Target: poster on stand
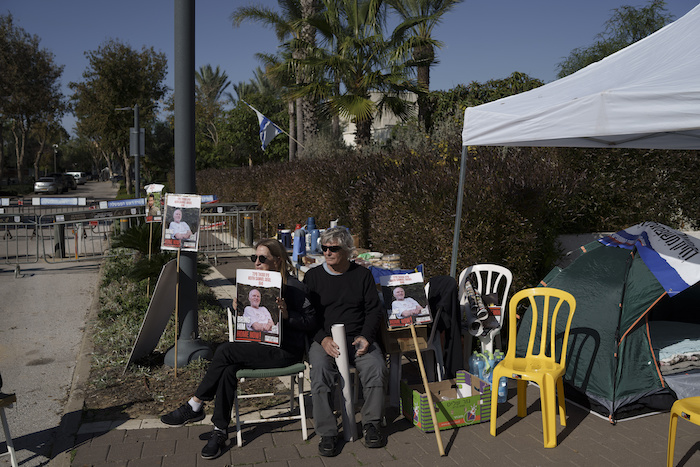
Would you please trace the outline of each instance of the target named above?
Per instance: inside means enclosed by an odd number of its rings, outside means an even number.
[[[408,274],[398,274],[381,276],[380,281],[387,317],[387,324],[389,328],[404,327],[413,324],[427,324],[433,321],[429,311],[427,298],[425,294],[425,287],[422,273],[417,272]]]
[[[199,195],[187,194],[172,194],[168,193],[165,197],[165,201],[163,217],[164,221],[161,249],[166,250],[197,251],[199,238],[198,231],[200,222],[201,206],[201,198]]]
[[[146,203],[146,223],[158,222],[162,222],[163,202],[163,193],[164,185],[160,184],[151,184],[144,187],[147,194]]]
[[[237,303],[234,341],[256,342],[276,346],[280,345],[282,334],[282,325],[280,313],[277,303],[277,298],[281,297],[282,277],[280,273],[275,271],[269,271],[238,269],[236,273]]]

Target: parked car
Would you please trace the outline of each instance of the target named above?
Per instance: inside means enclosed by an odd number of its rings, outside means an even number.
[[[45,193],[58,194],[62,192],[62,181],[58,179],[54,176],[46,176],[38,179],[34,184],[34,193]]]
[[[63,177],[63,174],[59,173],[50,173],[45,176],[50,177],[54,177],[56,181],[58,188],[58,192],[59,194],[67,191],[71,188],[70,187],[67,183],[67,179]]]
[[[66,172],[70,175],[73,176],[73,177],[78,185],[84,185],[86,182],[88,178],[86,173],[82,172],[70,171],[72,172]]]
[[[66,182],[66,184],[69,188],[73,190],[77,189],[77,181],[71,174],[67,173],[62,174],[62,175]]]

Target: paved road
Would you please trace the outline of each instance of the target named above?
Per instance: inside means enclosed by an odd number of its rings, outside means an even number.
[[[60,264],[50,264],[40,259],[38,263],[22,265],[20,277],[15,278],[14,264],[0,263],[0,372],[3,378],[3,392],[16,392],[18,401],[13,409],[7,410],[8,420],[20,463],[24,467],[42,466],[48,463],[62,421],[68,421],[62,415],[69,402],[69,396],[83,339],[86,319],[94,303],[101,261]],[[109,182],[91,182],[71,192],[68,196],[114,197],[116,190]],[[10,465],[8,456],[0,458],[0,466]]]

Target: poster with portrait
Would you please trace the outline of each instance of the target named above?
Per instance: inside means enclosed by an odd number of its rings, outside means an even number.
[[[165,197],[163,219],[164,225],[161,245],[161,249],[166,250],[197,251],[199,238],[198,231],[200,222],[201,206],[201,196],[190,194],[172,194],[168,193]]]
[[[145,211],[147,223],[158,222],[162,222],[163,218],[162,216],[163,208],[163,193],[164,185],[160,184],[149,184],[144,187],[147,194],[146,201],[146,209]]]
[[[258,342],[264,344],[279,346],[282,338],[282,325],[280,312],[276,298],[281,297],[282,277],[279,272],[258,270],[238,269],[236,273],[237,301],[234,341]]]
[[[417,273],[388,275],[380,277],[380,281],[387,317],[387,325],[391,328],[408,326],[412,324],[427,324],[433,321],[429,311],[427,298],[425,294],[425,287],[422,273]]]

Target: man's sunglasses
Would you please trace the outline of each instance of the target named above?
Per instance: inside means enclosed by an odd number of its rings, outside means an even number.
[[[327,245],[321,245],[321,248],[323,252],[327,252],[325,251],[329,250],[333,253],[339,252],[342,248],[342,246],[338,245],[329,246]]]
[[[250,256],[250,260],[254,263],[259,260],[261,264],[264,264],[268,259],[266,256],[262,255],[258,256],[254,254]]]

